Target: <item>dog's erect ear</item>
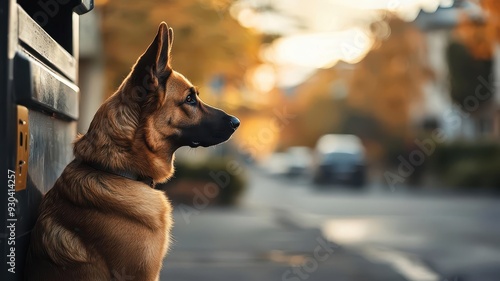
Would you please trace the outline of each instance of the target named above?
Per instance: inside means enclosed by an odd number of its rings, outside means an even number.
[[[171,67],[170,66],[170,53],[173,41],[173,32],[172,28],[169,28],[165,22],[162,22],[159,27],[158,32],[155,39],[148,49],[148,52],[152,47],[156,47],[156,59],[155,63],[156,69],[155,69],[157,74],[161,74],[166,71],[170,71]]]
[[[173,29],[168,27],[165,22],[161,22],[156,37],[142,56],[138,60],[134,68],[134,74],[141,76],[140,74],[152,75],[151,79],[154,84],[161,83],[169,76],[172,71],[170,64],[171,61],[170,54],[173,42]],[[139,77],[139,80],[144,80]]]

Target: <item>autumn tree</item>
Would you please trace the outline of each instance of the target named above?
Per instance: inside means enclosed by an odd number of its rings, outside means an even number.
[[[470,52],[476,59],[485,60],[490,59],[493,55],[493,47],[496,42],[500,42],[500,1],[496,0],[481,0],[480,3],[484,13],[480,18],[476,15],[469,15],[463,12],[460,17],[460,22],[456,30],[459,40],[468,48]]]
[[[488,17],[486,24],[486,33],[489,35],[487,36],[498,42],[500,41],[500,2],[496,0],[482,0],[481,5],[486,12]]]
[[[497,20],[500,15],[500,5],[499,1],[483,0],[480,3],[484,13],[480,17],[476,14],[471,15],[464,12],[460,14],[460,21],[454,32],[454,39],[450,44],[447,50],[447,59],[450,75],[451,97],[454,102],[464,108],[470,108],[474,107],[474,110],[468,110],[468,112],[478,125],[486,119],[490,119],[493,113],[493,102],[491,89],[494,83],[492,79],[494,47],[500,39],[500,22]],[[481,99],[477,99],[477,109],[475,104],[467,104],[468,101],[477,94],[481,94]],[[485,93],[478,93],[478,86],[482,87],[486,86],[489,96]]]
[[[411,125],[410,106],[421,98],[423,81],[429,76],[430,71],[426,61],[423,37],[420,31],[411,24],[396,18],[388,19],[391,35],[385,40],[380,40],[361,62],[357,65],[350,83],[348,99],[348,105],[364,115],[371,116],[383,127],[386,133],[403,137],[407,134]]]
[[[459,105],[467,108],[471,106],[467,104],[468,99],[476,94],[478,85],[484,84],[491,85],[492,62],[490,58],[486,57],[483,60],[482,56],[478,57],[465,45],[459,41],[455,41],[450,43],[447,50],[447,59],[450,76],[451,95],[452,101]],[[477,102],[483,107],[492,99],[485,99]],[[467,112],[473,114],[474,112]]]
[[[106,62],[106,75],[108,79],[108,92],[113,92],[129,71],[131,66],[152,40],[160,22],[165,21],[174,29],[175,37],[173,49],[173,65],[176,70],[182,73],[196,84],[208,84],[213,77],[219,77],[224,83],[233,84],[241,83],[246,70],[257,62],[257,55],[260,42],[259,36],[250,30],[244,28],[228,14],[230,4],[234,1],[224,0],[199,1],[193,0],[177,0],[165,1],[155,0],[143,1],[121,0],[119,1],[110,1],[103,7],[103,33]]]

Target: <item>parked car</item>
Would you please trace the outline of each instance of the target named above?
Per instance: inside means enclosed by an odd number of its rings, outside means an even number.
[[[312,160],[311,154],[312,152],[309,147],[301,146],[295,146],[287,149],[286,152],[287,157],[286,170],[286,174],[291,177],[302,176],[306,175],[309,170],[311,166]]]
[[[361,187],[365,184],[366,178],[366,169],[367,169],[364,146],[359,138],[354,135],[329,134],[321,137],[318,141],[314,151],[313,172],[313,181],[318,184],[331,183],[347,184],[352,186]]]
[[[284,152],[275,152],[270,155],[262,162],[261,166],[262,168],[267,174],[275,176],[282,176],[286,174],[287,172],[288,155]]]

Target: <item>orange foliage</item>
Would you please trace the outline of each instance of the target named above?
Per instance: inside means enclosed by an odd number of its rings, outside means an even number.
[[[487,15],[487,23],[486,32],[490,38],[492,38],[497,41],[500,41],[500,1],[496,0],[482,0],[481,4]]]
[[[420,99],[424,79],[428,78],[430,70],[426,63],[424,43],[422,33],[409,23],[404,22],[398,19],[393,19],[388,21],[391,28],[391,36],[386,40],[378,43],[378,47],[370,51],[368,55],[357,65],[352,78],[348,98],[348,106],[372,116],[390,133],[395,135],[404,136],[410,127],[410,105]]]
[[[196,84],[202,86],[206,84],[216,75],[222,75],[227,84],[241,84],[246,70],[259,62],[257,56],[260,45],[260,37],[252,31],[244,28],[234,19],[230,16],[228,10],[232,0],[212,0],[208,1],[188,0],[173,0],[169,1],[151,0],[144,1],[126,0],[109,0],[103,8],[103,38],[105,50],[106,70],[108,94],[113,91],[128,72],[137,58],[147,47],[154,37],[158,26],[161,21],[166,21],[174,30],[175,35],[174,44],[172,52],[174,69],[182,73]]]
[[[458,35],[461,40],[468,48],[474,57],[478,59],[486,60],[491,58],[493,54],[493,47],[495,43],[500,41],[500,1],[496,0],[482,0],[481,5],[484,11],[485,20],[472,19],[466,15],[462,15],[462,18],[456,30]]]
[[[341,119],[341,108],[340,104],[344,97],[339,95],[342,90],[336,85],[341,85],[346,79],[344,71],[338,71],[336,67],[329,69],[323,69],[318,71],[310,78],[296,88],[292,98],[289,101],[287,106],[298,116],[291,122],[293,125],[285,127],[281,136],[280,143],[283,147],[300,145],[314,146],[317,140],[321,135],[334,132],[339,126]]]

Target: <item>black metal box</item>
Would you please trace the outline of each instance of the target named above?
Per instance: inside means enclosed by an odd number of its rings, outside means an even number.
[[[50,189],[63,169],[73,156],[71,144],[76,135],[76,122],[78,115],[79,90],[77,85],[78,63],[78,15],[88,12],[93,8],[93,0],[76,1],[72,0],[2,0],[0,4],[0,169],[0,220],[0,281],[22,280],[22,274],[30,232],[36,220],[38,208],[42,195]]]

